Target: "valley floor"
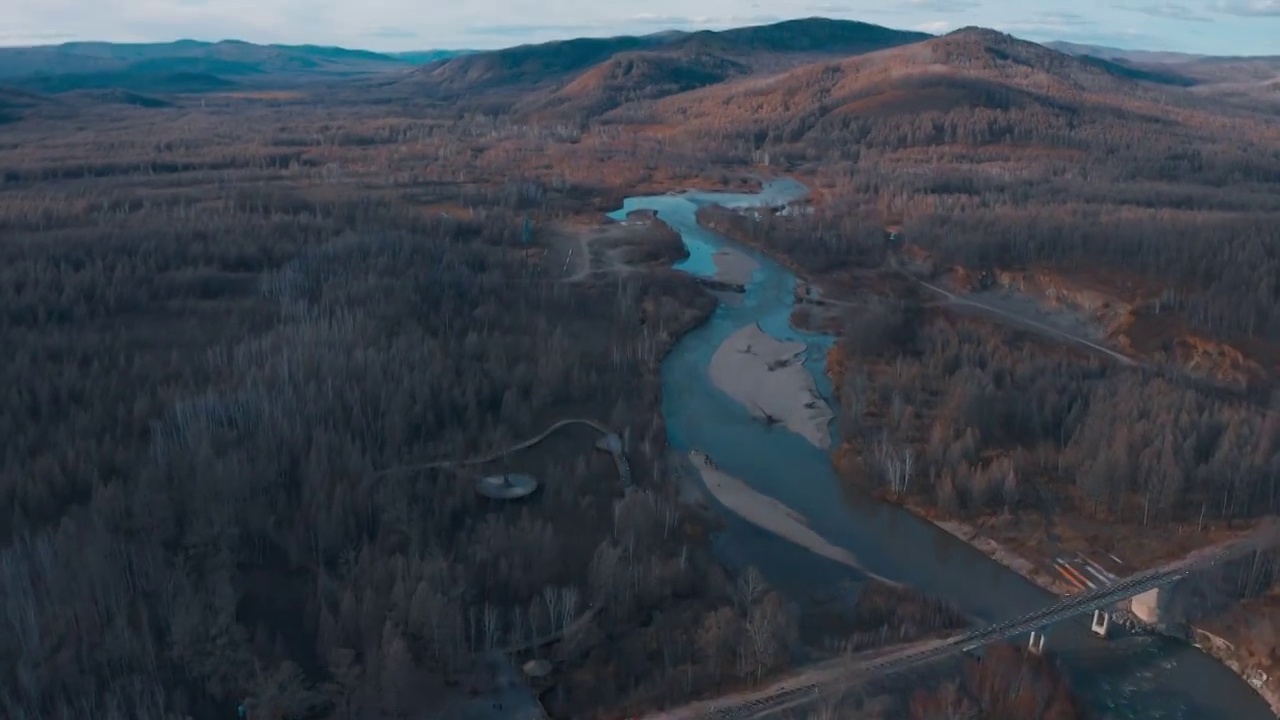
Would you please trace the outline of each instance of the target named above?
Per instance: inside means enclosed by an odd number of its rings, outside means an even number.
[[[1191,551],[1249,533],[1253,526],[1249,521],[1186,524],[1115,522],[1070,512],[984,512],[963,514],[941,508],[929,498],[916,495],[898,497],[877,486],[866,460],[872,450],[847,440],[833,448],[833,462],[850,485],[900,504],[1038,585],[1060,596],[1072,594],[1187,555]],[[1039,343],[1077,353],[1090,353],[1128,368],[1143,365],[1142,361],[1108,346],[1093,314],[1074,307],[1068,298],[1057,297],[1051,308],[1041,298],[1013,289],[971,294],[921,281],[915,282],[941,303],[930,310],[1036,335]],[[1277,657],[1276,594],[1248,600],[1226,612],[1196,624],[1197,644],[1241,675],[1280,713],[1280,661]],[[807,326],[840,333],[847,315],[866,308],[866,298],[894,286],[873,274],[834,277],[808,272],[743,229],[721,217],[709,226],[737,240],[767,252],[794,270],[803,280],[797,291],[797,313]],[[849,364],[863,361],[845,357],[837,344],[827,365],[833,383],[839,388]],[[1199,374],[1210,382],[1232,383],[1241,376],[1213,363],[1197,365]],[[901,367],[869,368],[869,378],[901,372]]]

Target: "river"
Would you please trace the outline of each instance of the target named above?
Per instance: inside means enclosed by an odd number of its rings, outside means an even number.
[[[806,516],[812,528],[833,544],[852,552],[866,569],[948,601],[981,623],[1017,616],[1048,604],[1055,596],[937,527],[893,505],[842,490],[827,454],[794,433],[759,422],[711,383],[706,372],[713,352],[732,333],[756,321],[773,337],[804,342],[809,347],[806,364],[828,402],[835,406],[823,364],[833,336],[794,330],[789,323],[796,277],[769,257],[697,225],[695,211],[706,203],[734,207],[783,205],[804,195],[807,189],[792,179],[769,182],[756,194],[701,192],[630,198],[611,217],[618,219],[635,210],[650,209],[682,236],[690,255],[675,267],[703,277],[714,277],[713,253],[725,246],[746,254],[760,263],[740,302],[722,303],[707,323],[683,337],[663,364],[663,407],[670,445],[677,451],[699,450],[709,453],[723,470]],[[1045,651],[1062,661],[1083,698],[1099,717],[1112,719],[1271,720],[1275,718],[1261,697],[1227,667],[1185,643],[1159,637],[1135,636],[1103,640],[1090,635],[1085,616],[1050,627]],[[716,544],[731,562],[755,564],[772,584],[794,599],[839,589],[852,593],[863,580],[853,570],[815,555],[732,516]]]

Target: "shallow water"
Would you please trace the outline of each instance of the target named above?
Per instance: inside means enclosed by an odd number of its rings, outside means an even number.
[[[951,535],[899,508],[841,489],[827,454],[785,428],[765,426],[713,385],[706,373],[712,353],[729,335],[754,321],[777,339],[802,341],[809,347],[805,365],[815,377],[819,390],[833,406],[830,382],[823,369],[833,336],[799,331],[789,325],[796,277],[766,256],[699,226],[694,215],[699,206],[713,203],[733,207],[785,204],[805,194],[804,187],[790,179],[768,183],[759,194],[697,192],[626,199],[622,208],[610,216],[620,220],[633,210],[650,209],[682,236],[691,255],[675,267],[706,278],[714,275],[713,253],[725,247],[747,254],[759,263],[740,303],[722,304],[708,322],[682,339],[663,363],[664,412],[670,445],[677,453],[695,449],[709,453],[721,469],[805,515],[813,529],[833,544],[850,551],[866,569],[948,601],[981,623],[1020,615],[1047,604],[1054,596]],[[1089,634],[1087,616],[1054,625],[1048,632],[1047,651],[1064,663],[1081,693],[1100,717],[1193,720],[1273,720],[1267,704],[1229,669],[1190,646],[1163,638],[1134,637],[1104,641]],[[837,591],[864,580],[851,569],[808,552],[732,516],[717,545],[730,562],[756,565],[770,582],[794,598]]]

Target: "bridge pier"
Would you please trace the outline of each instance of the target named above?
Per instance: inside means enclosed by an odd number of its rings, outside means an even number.
[[[1091,631],[1100,637],[1105,638],[1108,636],[1110,620],[1110,616],[1108,612],[1099,609],[1094,610],[1091,625]]]
[[[1029,638],[1028,651],[1036,655],[1042,655],[1044,648],[1046,639],[1044,631],[1032,631]]]
[[[1164,607],[1167,603],[1167,592],[1162,592],[1162,588],[1157,587],[1133,596],[1130,601],[1130,608],[1134,615],[1145,623],[1154,625],[1163,621]]]

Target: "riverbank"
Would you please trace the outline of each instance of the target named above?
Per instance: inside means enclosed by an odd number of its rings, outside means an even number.
[[[886,502],[890,502],[929,522],[1040,587],[1061,597],[1078,590],[1059,577],[1043,569],[1044,564],[1012,549],[989,535],[979,522],[970,522],[953,518],[943,518],[931,508],[919,503],[882,498]],[[744,230],[744,226],[734,223],[706,208],[701,208],[696,215],[700,225],[765,254],[771,259],[786,268],[802,281],[805,297],[823,298],[830,290],[823,285],[824,278],[815,277],[790,258],[773,251]],[[825,367],[827,376],[837,388],[841,380],[839,368],[844,364],[829,357]],[[840,326],[839,322],[823,314],[821,323],[810,317],[804,324],[807,329],[827,329]],[[841,458],[846,448],[837,445],[833,450],[833,462],[843,476],[849,468],[841,468]],[[830,312],[839,308],[797,304],[792,316],[805,315],[801,308],[808,309],[818,308]],[[833,356],[838,352],[836,348],[832,348]],[[830,442],[820,447],[830,448]],[[744,402],[750,411],[752,406]]]
[[[785,342],[772,337],[755,323],[730,335],[716,350],[711,359],[708,372],[713,384],[740,404],[754,417],[768,423],[776,423],[803,437],[815,446],[825,450],[830,448],[830,423],[835,415],[817,390],[814,379],[804,366],[805,344],[797,342]]]
[[[1265,654],[1267,641],[1275,637],[1280,619],[1280,592],[1270,596],[1248,600],[1225,615],[1205,624],[1192,626],[1193,642],[1200,649],[1216,658],[1243,678],[1267,701],[1273,711],[1280,717],[1280,660],[1273,654]],[[1236,642],[1228,641],[1225,636],[1236,637]]]
[[[593,241],[586,246],[619,279],[606,278],[565,265],[575,244],[563,243],[561,255],[543,261],[563,275],[561,286],[579,293],[596,293],[596,302],[606,308],[618,304],[626,322],[615,326],[639,328],[628,340],[612,347],[635,359],[635,373],[625,387],[625,405],[607,394],[596,395],[598,405],[582,410],[635,442],[627,450],[636,486],[622,498],[615,483],[597,483],[565,493],[566,482],[548,486],[528,504],[535,510],[551,502],[569,501],[589,514],[596,523],[580,517],[573,525],[573,540],[587,547],[563,550],[585,569],[590,567],[593,549],[602,554],[613,550],[619,507],[651,524],[658,513],[676,509],[673,486],[666,482],[667,463],[659,448],[667,433],[662,408],[661,362],[684,337],[704,324],[716,312],[716,298],[687,275],[669,267],[688,256],[677,232],[650,213],[636,213],[620,231],[618,223],[584,227]],[[698,627],[728,612],[726,570],[721,570],[709,538],[710,523],[691,513],[674,516],[674,533],[652,533],[645,555],[655,562],[645,583],[651,589],[623,603],[614,603],[540,657],[552,660],[553,672],[543,679],[520,678],[520,685],[531,683],[551,717],[609,717],[615,707],[649,707],[711,691],[720,682],[703,658],[689,658],[690,669],[678,672],[649,653],[644,637],[653,627],[643,620],[659,608],[673,625]],[[565,452],[581,452],[580,467],[595,470],[604,454],[568,445],[568,440],[521,455],[520,464],[565,462]],[[481,666],[460,687],[493,687],[473,703],[483,710],[500,701],[494,716],[515,706]],[[626,668],[625,679],[615,675],[612,656],[618,647],[626,647],[644,660]],[[597,547],[596,524],[609,523],[608,534]],[[667,583],[680,582],[681,594],[673,595]],[[666,572],[683,561],[682,572]],[[746,643],[745,637],[734,636],[733,642]],[[529,659],[529,653],[517,654],[517,660]],[[584,469],[568,474],[583,478]]]
[[[1131,574],[1181,558],[1198,549],[1238,538],[1251,530],[1250,524],[1207,521],[1202,526],[1171,524],[1146,527],[1133,522],[1119,523],[1067,511],[1045,512],[1029,508],[1011,512],[992,509],[962,514],[955,509],[954,495],[944,495],[950,485],[904,497],[890,495],[873,476],[874,457],[858,440],[844,440],[832,455],[842,482],[860,492],[869,492],[935,525],[1040,587],[1059,596],[1075,594]],[[1225,641],[1214,643],[1195,642],[1196,646],[1247,682],[1275,713],[1280,714],[1280,678],[1258,645],[1271,646],[1270,641],[1257,641],[1259,629],[1254,622],[1223,623],[1219,616],[1191,626],[1197,637],[1204,636],[1203,627],[1213,627]],[[831,352],[828,373],[837,387],[844,387],[850,363],[859,363],[868,370],[867,381],[872,385],[903,370],[844,356],[838,344]],[[899,429],[900,437],[928,437],[930,424],[923,424],[924,429]],[[930,452],[927,445],[915,444],[916,453]],[[942,509],[949,496],[953,500],[949,514]],[[883,417],[873,411],[867,417]]]
[[[1276,661],[1261,654],[1255,644],[1266,644],[1258,638],[1258,633],[1275,633],[1274,629],[1266,625],[1270,614],[1280,605],[1280,600],[1273,597],[1242,601],[1242,605],[1208,621],[1192,623],[1189,627],[1192,644],[1230,669],[1247,682],[1268,704],[1280,718],[1280,672]],[[969,522],[959,520],[933,518],[928,508],[908,503],[903,507],[970,544],[993,559],[1047,590],[1063,597],[1078,592],[1080,588],[1067,584],[1061,577],[1045,571],[1045,567],[1052,566],[1054,558],[1046,556],[1029,557],[1008,547],[983,532],[981,521]]]
[[[740,216],[736,211],[718,206],[705,206],[696,211],[696,220],[700,226],[719,234],[735,242],[763,253],[775,262],[789,271],[797,278],[807,283],[813,280],[809,271],[801,266],[793,259],[773,250],[746,231],[742,225],[727,220],[732,217]],[[729,215],[721,215],[718,210],[730,213]]]
[[[1220,531],[1207,526],[1204,535],[1192,528],[1172,528],[1158,537],[1151,531],[1117,533],[1115,529],[1072,517],[1042,517],[1037,514],[991,515],[970,520],[946,518],[924,498],[920,501],[891,501],[1041,588],[1058,596],[1078,592],[1086,586],[1077,581],[1074,585],[1066,579],[1073,569],[1083,582],[1096,581],[1089,566],[1093,560],[1103,562],[1119,577],[1182,554],[1186,550],[1216,542]],[[861,292],[891,290],[873,275],[863,272],[854,281],[842,276],[814,277],[749,234],[754,230],[752,223],[735,223],[726,215],[703,210],[697,215],[701,225],[761,252],[812,285],[821,294],[820,282],[844,288],[851,281]],[[1270,677],[1259,687],[1256,664],[1240,649],[1246,638],[1230,635],[1238,641],[1219,648],[1211,654],[1257,690],[1277,713],[1276,693],[1269,689]],[[841,469],[847,483],[865,492],[875,491],[863,458],[855,458],[854,467]],[[812,317],[810,324],[832,329],[840,324]],[[847,448],[833,449],[838,469],[841,454],[862,455]],[[892,408],[884,405],[871,414],[875,418],[885,419]],[[838,389],[844,379],[843,372],[827,373]],[[902,368],[886,368],[885,373],[902,372]],[[928,437],[926,433],[908,433],[915,438]],[[1120,556],[1125,562],[1109,563],[1114,556]],[[917,413],[921,408],[903,407]],[[873,375],[871,385],[877,385]]]
[[[1075,589],[1060,579],[1040,570],[1036,563],[1011,550],[992,538],[983,534],[977,526],[957,520],[932,519],[922,508],[907,505],[906,508],[918,516],[929,520],[937,526],[982,552],[989,557],[1043,588],[1059,596],[1070,595]]]

